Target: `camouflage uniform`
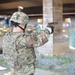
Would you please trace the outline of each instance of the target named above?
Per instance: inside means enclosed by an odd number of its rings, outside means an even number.
[[[3,40],[3,50],[4,58],[7,63],[10,67],[11,71],[11,75],[29,75],[34,74],[35,66],[35,61],[36,55],[35,57],[34,47],[38,47],[43,45],[44,44],[48,41],[48,38],[50,34],[50,28],[45,29],[47,30],[40,31],[38,34],[36,31],[28,32],[30,31],[25,31],[25,33],[19,32],[17,32],[19,33],[10,31],[4,35]]]

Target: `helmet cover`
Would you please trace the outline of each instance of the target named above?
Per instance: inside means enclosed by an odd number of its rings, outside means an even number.
[[[29,19],[29,16],[28,18],[27,14],[24,13],[20,11],[19,13],[19,11],[14,13],[13,14],[10,19],[10,21],[11,21],[22,24],[26,25],[28,23]]]

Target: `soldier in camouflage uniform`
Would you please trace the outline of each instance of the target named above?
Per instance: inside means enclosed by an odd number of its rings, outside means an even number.
[[[11,16],[10,21],[12,26],[12,30],[6,33],[3,38],[3,50],[4,58],[7,63],[10,67],[11,71],[11,75],[34,75],[35,67],[35,58],[36,58],[35,56],[34,47],[38,47],[41,46],[47,42],[50,34],[54,32],[52,31],[53,29],[52,27],[48,27],[44,30],[39,32],[39,33],[35,31],[28,31],[26,30],[26,26],[29,20],[29,17],[24,13],[20,11],[19,11],[17,12],[16,12]]]

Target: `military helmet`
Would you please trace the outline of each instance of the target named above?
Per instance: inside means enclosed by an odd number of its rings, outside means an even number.
[[[26,15],[28,14],[23,13],[25,12],[18,11],[14,13],[13,14],[10,19],[10,21],[11,21],[22,24],[26,25],[28,23],[29,19],[30,18]]]

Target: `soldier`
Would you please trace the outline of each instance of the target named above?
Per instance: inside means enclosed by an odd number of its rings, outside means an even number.
[[[45,30],[39,32],[39,33],[35,31],[26,30],[26,26],[29,20],[29,17],[24,13],[20,11],[14,13],[13,14],[10,19],[11,25],[12,25],[12,29],[4,35],[3,40],[3,53],[5,61],[6,61],[10,68],[11,72],[10,71],[11,75],[34,75],[35,67],[35,61],[36,55],[35,57],[34,47],[38,47],[43,45],[44,44],[48,41],[49,35],[53,33],[53,28],[48,26]]]

